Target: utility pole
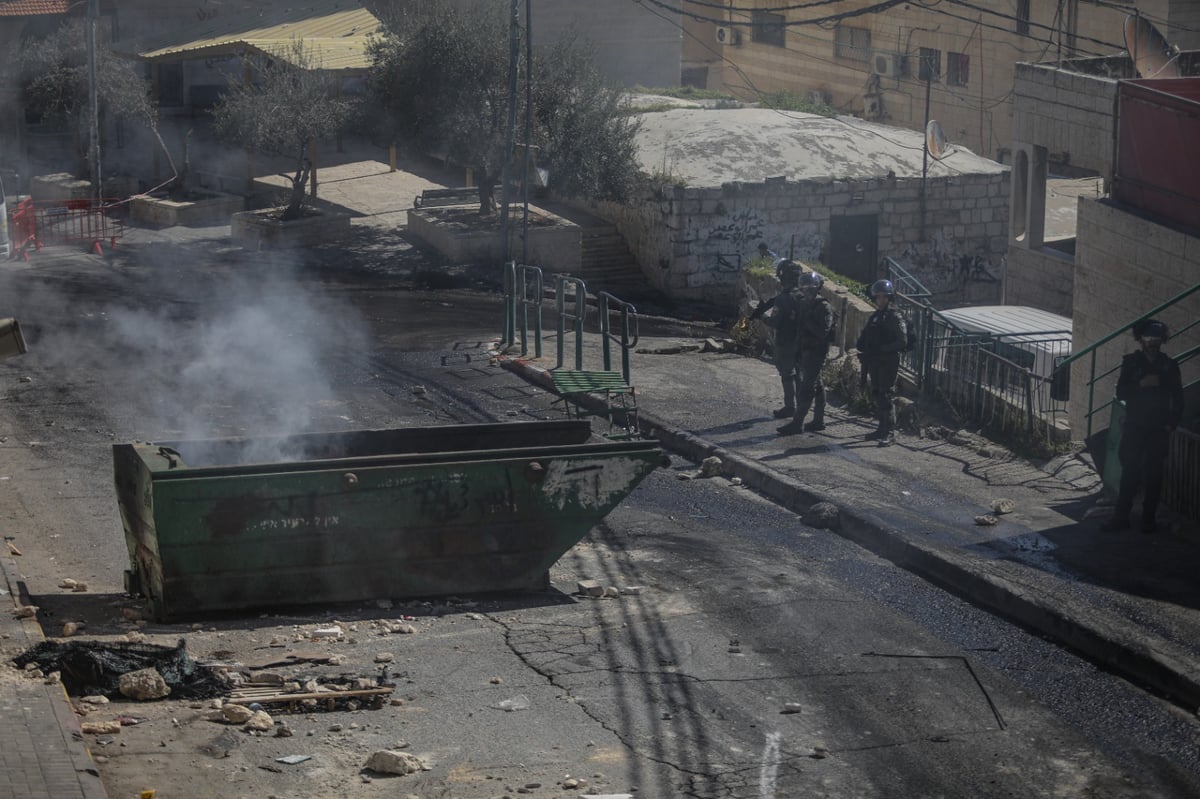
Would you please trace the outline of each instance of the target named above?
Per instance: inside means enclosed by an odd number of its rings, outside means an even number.
[[[928,133],[930,114],[931,86],[934,69],[933,60],[927,55],[923,55],[922,59],[926,74],[925,101],[925,126],[923,130],[923,157],[922,178],[920,190],[920,209],[919,240],[922,242],[926,241],[926,204],[928,161],[929,156]]]
[[[519,57],[520,15],[520,0],[511,0],[509,82],[509,100],[507,120],[507,132],[505,154],[501,172],[502,190],[501,229],[504,242],[505,261],[509,260],[509,203],[511,198],[510,185],[511,163],[513,159],[517,110]]]
[[[99,0],[88,0],[87,17],[87,43],[90,121],[90,146],[91,176],[95,195],[98,200],[102,199],[102,173],[100,155],[99,115],[96,64],[96,28],[99,15]]]
[[[525,143],[522,185],[523,189],[522,255],[522,264],[528,263],[528,255],[529,184],[531,160],[533,103],[532,98],[533,62],[531,25],[532,21],[532,0],[526,0],[525,5],[526,74],[526,87]]]

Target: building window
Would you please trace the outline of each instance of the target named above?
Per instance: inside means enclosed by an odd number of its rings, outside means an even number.
[[[1016,17],[1016,25],[1015,30],[1019,35],[1028,36],[1030,33],[1030,28],[1031,0],[1017,0]]]
[[[753,10],[752,15],[751,40],[755,42],[781,47],[785,47],[785,15],[758,10]]]
[[[920,49],[918,78],[922,81],[939,80],[941,73],[941,50],[922,47]]]
[[[869,61],[871,50],[871,33],[869,29],[839,25],[835,29],[835,46],[834,53],[837,57],[859,61]]]
[[[948,52],[946,59],[946,83],[949,85],[960,86],[964,86],[968,85],[969,79],[969,55],[962,53]]]

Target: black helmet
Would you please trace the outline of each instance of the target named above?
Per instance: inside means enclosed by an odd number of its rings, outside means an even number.
[[[880,294],[884,294],[893,299],[895,295],[895,289],[892,281],[885,279],[881,279],[873,283],[869,290],[869,296],[872,298]]]
[[[1132,332],[1135,338],[1139,339],[1148,338],[1153,338],[1164,342],[1169,336],[1169,331],[1166,325],[1157,319],[1149,318],[1136,323],[1132,327]]]
[[[814,271],[810,271],[800,275],[799,284],[802,288],[810,288],[818,291],[823,287],[824,279],[820,273]]]
[[[799,279],[801,272],[800,266],[790,259],[783,259],[777,266],[777,274],[781,282],[788,282],[795,284]]]

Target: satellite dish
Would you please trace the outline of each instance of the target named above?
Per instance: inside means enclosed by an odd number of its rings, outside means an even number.
[[[1143,78],[1176,78],[1183,77],[1177,60],[1178,50],[1173,46],[1166,39],[1150,21],[1143,17],[1130,14],[1126,19],[1124,25],[1124,38],[1126,47],[1133,62],[1136,74]]]
[[[937,120],[930,120],[926,127],[926,147],[930,155],[935,159],[939,160],[946,154],[947,146],[947,141],[943,128]]]

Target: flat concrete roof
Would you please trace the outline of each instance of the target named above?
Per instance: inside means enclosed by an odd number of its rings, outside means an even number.
[[[898,178],[921,177],[924,135],[915,131],[873,123],[849,116],[830,117],[760,108],[737,109],[679,109],[641,114],[642,128],[637,137],[641,167],[651,175],[666,175],[689,186],[710,187],[736,181],[756,183],[771,177],[785,176],[790,180],[866,179],[887,177],[890,171]],[[943,160],[929,159],[928,176],[945,177],[960,174],[997,174],[1009,168],[950,142]]]

